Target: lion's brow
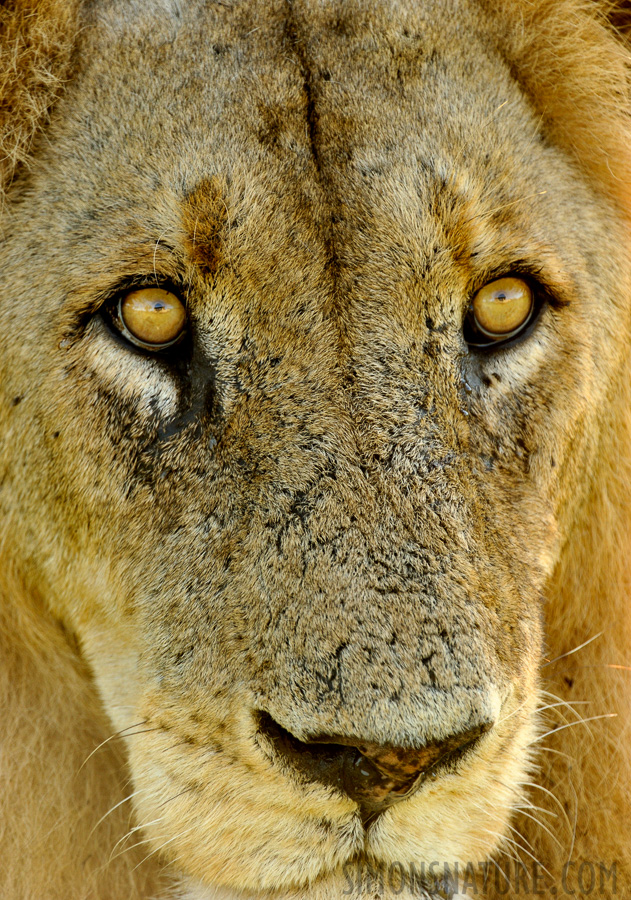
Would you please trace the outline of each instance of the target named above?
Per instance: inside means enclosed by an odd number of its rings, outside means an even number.
[[[228,219],[228,208],[225,198],[225,192],[220,179],[215,176],[200,181],[195,188],[186,195],[183,202],[183,221],[186,237],[186,248],[190,259],[204,275],[212,275],[221,264],[223,256],[223,238]]]

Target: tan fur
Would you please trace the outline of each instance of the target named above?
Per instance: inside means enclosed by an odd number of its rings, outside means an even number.
[[[8,900],[155,898],[162,900],[341,900],[353,867],[469,863],[506,871],[516,897],[540,862],[539,896],[559,897],[584,865],[615,872],[593,896],[626,896],[631,888],[630,584],[631,580],[631,287],[628,88],[625,6],[573,0],[490,0],[188,3],[181,0],[91,0],[82,4],[15,1],[0,8],[0,134],[6,195],[0,249],[0,510],[3,522],[0,633],[1,760],[0,895]],[[364,828],[353,799],[304,777],[278,752],[262,713],[304,742],[323,735],[399,747],[423,747],[478,721],[494,723],[472,752]],[[485,357],[466,351],[460,332],[472,292],[515,266],[526,266],[553,294],[531,336]],[[115,338],[98,311],[124,286],[157,278],[187,299],[191,335],[170,362],[151,359]],[[365,882],[350,893],[365,900],[415,894]],[[508,895],[494,875],[476,896]]]
[[[7,0],[0,8],[0,184],[3,188],[13,175],[17,166],[26,161],[35,135],[45,124],[48,113],[69,75],[71,55],[77,25],[76,20],[78,4],[75,0]]]
[[[604,190],[628,213],[630,201],[631,163],[628,148],[627,118],[629,102],[628,69],[628,49],[626,43],[612,41],[607,11],[621,27],[624,4],[618,6],[571,0],[542,0],[536,3],[520,0],[507,3],[482,2],[492,12],[488,23],[492,34],[542,119],[543,127],[553,143],[558,143],[575,156],[595,186]]]

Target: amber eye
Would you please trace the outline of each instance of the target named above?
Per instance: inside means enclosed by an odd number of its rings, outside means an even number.
[[[132,343],[149,350],[161,350],[174,344],[184,335],[187,319],[186,308],[179,298],[172,292],[159,288],[144,288],[128,292],[119,300],[116,319],[116,323],[122,332]]]
[[[505,277],[493,281],[481,288],[474,296],[470,310],[469,322],[472,332],[471,340],[467,337],[468,342],[475,346],[488,346],[499,341],[504,341],[518,334],[531,320],[534,308],[534,298],[532,289],[526,281],[516,277]]]

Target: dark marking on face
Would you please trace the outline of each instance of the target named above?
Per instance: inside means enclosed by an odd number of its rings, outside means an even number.
[[[262,103],[258,104],[258,110],[261,118],[261,122],[258,132],[258,137],[262,144],[272,147],[276,147],[280,144],[280,139],[285,127],[286,114],[281,108]]]
[[[201,181],[194,190],[185,197],[183,205],[183,215],[186,234],[186,243],[189,256],[192,261],[204,275],[213,275],[217,270],[223,261],[223,234],[228,218],[228,209],[224,197],[225,192],[219,178],[213,177]]]

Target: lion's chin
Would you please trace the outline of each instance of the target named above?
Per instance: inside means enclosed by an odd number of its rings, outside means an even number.
[[[395,890],[385,884],[376,885],[368,882],[360,885],[354,883],[341,873],[329,876],[316,882],[309,886],[273,892],[254,893],[237,891],[219,886],[204,886],[196,882],[185,880],[174,890],[170,900],[447,900],[467,900],[464,894],[431,893],[416,886],[413,890],[406,886],[397,886]]]

